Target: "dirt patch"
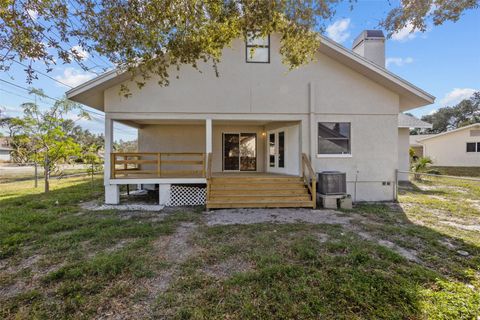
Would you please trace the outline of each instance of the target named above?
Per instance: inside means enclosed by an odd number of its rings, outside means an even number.
[[[328,234],[323,233],[319,232],[315,233],[315,235],[316,240],[320,243],[324,243],[327,242],[330,238]]]
[[[177,229],[173,235],[167,236],[163,236],[157,239],[153,244],[156,252],[160,258],[165,260],[168,262],[177,264],[186,261],[192,254],[195,250],[194,246],[188,242],[189,238],[198,226],[194,223],[182,223]]]
[[[176,230],[174,234],[160,237],[153,243],[155,256],[158,260],[167,262],[169,266],[162,270],[158,271],[155,276],[148,278],[143,278],[132,284],[133,290],[128,295],[132,298],[111,299],[108,301],[106,309],[98,310],[96,319],[127,319],[152,318],[152,306],[158,295],[166,291],[175,279],[179,270],[179,266],[195,253],[196,247],[190,242],[190,238],[198,226],[193,223],[182,223]],[[128,241],[121,241],[109,249],[119,248],[128,244]]]
[[[448,221],[442,220],[444,221],[439,221],[439,223],[453,227],[459,229],[467,231],[479,231],[480,233],[480,224],[465,224],[457,223],[452,221]]]
[[[29,284],[22,280],[16,280],[15,282],[9,285],[3,286],[0,289],[0,297],[2,297],[2,299],[9,299],[16,296],[22,292],[26,292],[33,288],[34,287],[30,284]]]
[[[153,244],[155,251],[155,255],[161,260],[163,260],[172,265],[168,268],[160,272],[155,276],[151,278],[145,279],[139,285],[146,289],[148,295],[147,300],[153,301],[159,293],[166,291],[169,287],[174,278],[180,264],[184,262],[194,254],[198,250],[193,244],[189,242],[190,238],[197,228],[198,226],[194,223],[182,223],[173,235],[159,237]]]
[[[337,211],[329,210],[292,209],[230,209],[226,210],[219,210],[205,214],[205,219],[207,226],[221,225],[229,225],[242,224],[244,225],[262,223],[299,223],[322,224],[331,224],[344,225],[350,223],[351,218],[347,214],[343,214]]]
[[[157,212],[163,209],[164,207],[163,205],[151,204],[139,203],[117,204],[119,205],[105,204],[99,203],[98,199],[91,201],[80,203],[80,207],[85,210],[94,211],[113,210],[124,211]]]
[[[440,184],[432,186],[433,185],[426,185],[418,184],[417,187],[423,191],[438,191],[443,189],[443,190],[447,189],[448,190],[452,190],[452,191],[465,194],[468,193],[468,189],[462,187],[445,185],[440,185]]]
[[[206,266],[201,270],[209,276],[213,277],[217,279],[226,279],[237,273],[241,273],[249,271],[254,269],[254,266],[250,263],[246,261],[240,259],[234,258],[229,259],[221,262],[217,264]]]
[[[400,255],[406,259],[413,262],[420,263],[421,263],[421,260],[417,257],[418,253],[416,251],[403,248],[390,241],[382,239],[380,239],[368,233],[361,231],[357,231],[356,233],[362,238],[366,240],[375,242],[382,246],[386,247],[392,250]]]
[[[466,199],[466,200],[469,204],[470,205],[480,213],[480,200]]]
[[[340,225],[348,230],[356,233],[361,237],[367,240],[375,242],[394,251],[402,256],[406,259],[417,263],[421,262],[417,255],[416,251],[403,248],[390,241],[384,239],[380,239],[364,231],[359,227],[358,223],[365,224],[375,224],[376,222],[357,214],[343,214],[337,211],[329,210],[286,209],[238,209],[234,210],[219,210],[206,215],[206,224],[210,226],[217,225],[244,224],[267,223],[296,223],[301,222],[315,224],[329,224]],[[329,240],[327,235],[321,234],[319,238],[320,243]]]
[[[26,292],[35,288],[39,285],[39,281],[45,277],[49,273],[57,270],[64,264],[42,265],[45,260],[45,256],[41,254],[33,254],[33,255],[18,262],[3,266],[2,270],[2,277],[12,277],[13,282],[0,288],[0,297],[4,299],[9,299],[21,293]],[[16,274],[28,269],[31,269],[31,275],[26,279],[20,279],[16,278]]]

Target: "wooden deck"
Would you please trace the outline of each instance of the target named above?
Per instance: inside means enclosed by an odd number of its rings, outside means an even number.
[[[263,172],[212,172],[212,154],[198,153],[165,153],[146,152],[142,153],[112,153],[111,158],[112,167],[111,174],[111,184],[207,184],[207,209],[215,208],[292,207],[316,207],[316,179],[315,174],[306,155],[302,153],[302,174],[298,176]]]

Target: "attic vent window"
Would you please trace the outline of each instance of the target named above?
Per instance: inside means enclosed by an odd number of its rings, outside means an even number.
[[[259,36],[255,36],[251,33],[247,36],[246,47],[246,63],[270,63],[270,36],[263,37]]]
[[[470,136],[473,137],[480,137],[480,130],[471,130],[470,132]]]

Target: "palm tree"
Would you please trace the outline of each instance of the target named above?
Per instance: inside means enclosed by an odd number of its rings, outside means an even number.
[[[434,162],[428,157],[420,157],[412,164],[411,169],[414,173],[415,171],[414,178],[416,180],[420,180],[421,177],[420,174],[416,174],[419,173],[423,172]]]

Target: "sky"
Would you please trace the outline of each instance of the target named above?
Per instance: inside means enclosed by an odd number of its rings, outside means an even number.
[[[402,30],[386,41],[386,68],[436,97],[435,104],[408,111],[418,117],[431,113],[441,107],[454,105],[480,89],[480,9],[466,12],[457,23],[447,22],[440,26],[429,26],[427,31],[410,33],[408,27]],[[113,67],[105,58],[93,56],[79,50],[83,54],[85,63],[92,71],[84,71],[76,64],[54,66],[53,71],[47,74],[44,66],[38,63],[32,66],[48,76],[38,74],[38,79],[31,84],[26,83],[25,67],[14,62],[10,70],[0,74],[0,107],[10,116],[20,116],[21,112],[20,103],[31,102],[35,99],[24,88],[33,87],[41,89],[51,98],[37,99],[37,103],[45,109],[53,103],[54,99],[61,98],[70,87],[74,87],[96,76],[94,72],[99,73]],[[395,1],[358,0],[351,11],[349,1],[338,6],[335,16],[329,21],[324,21],[325,35],[350,49],[356,36],[366,29],[377,29],[380,21],[396,3]],[[104,133],[104,118],[103,113],[87,107],[86,110],[91,112],[91,120],[77,120],[79,125],[96,133]],[[115,140],[131,140],[137,137],[136,129],[115,123]],[[35,12],[30,15],[35,19]]]

